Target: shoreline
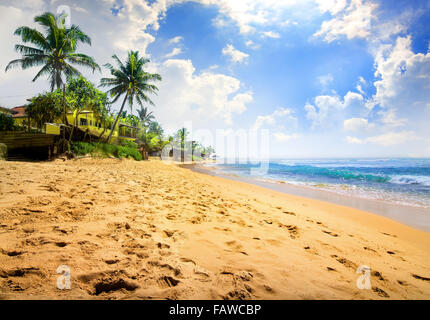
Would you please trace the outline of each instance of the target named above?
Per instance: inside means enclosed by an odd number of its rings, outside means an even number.
[[[430,261],[428,255],[430,234],[410,227],[382,216],[352,208],[279,192],[251,184],[195,172],[177,165],[154,161],[137,162],[132,160],[104,159],[81,159],[38,163],[0,162],[0,299],[9,299],[288,299],[430,299]],[[57,267],[67,265],[71,272],[71,290],[57,290]],[[364,265],[371,267],[371,290],[362,290],[357,287],[357,268]]]
[[[346,194],[342,194],[327,190],[321,190],[304,186],[292,185],[293,184],[263,181],[255,179],[220,173],[215,172],[215,169],[196,163],[183,165],[193,171],[213,176],[221,177],[227,179],[235,181],[239,181],[250,184],[292,195],[327,202],[333,204],[340,205],[365,211],[381,216],[383,216],[406,225],[413,228],[430,233],[430,210],[426,208],[412,206],[374,199],[369,199]]]

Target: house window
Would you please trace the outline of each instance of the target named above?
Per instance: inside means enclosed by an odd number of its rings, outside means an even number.
[[[83,118],[80,118],[80,125],[82,126],[86,126],[87,124],[87,119]]]

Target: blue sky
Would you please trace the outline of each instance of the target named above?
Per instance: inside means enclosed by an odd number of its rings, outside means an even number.
[[[430,30],[430,1],[326,0],[252,0],[227,1],[223,0],[162,0],[152,1],[136,0],[58,1],[30,0],[21,2],[3,1],[0,5],[2,52],[0,56],[0,69],[17,56],[12,47],[19,40],[11,34],[18,25],[32,25],[33,16],[46,10],[55,12],[60,5],[70,6],[72,22],[78,25],[93,38],[93,47],[81,47],[82,51],[95,57],[99,64],[110,62],[112,53],[124,57],[128,49],[139,50],[152,59],[148,71],[160,73],[163,77],[153,111],[162,125],[170,132],[185,124],[195,131],[206,129],[213,133],[217,130],[268,130],[270,137],[270,155],[274,157],[386,157],[401,156],[430,157],[430,56],[429,52]],[[48,88],[47,81],[30,82],[36,70],[0,74],[0,105],[9,107],[25,103],[26,98]],[[83,72],[91,80],[97,84],[102,75]]]

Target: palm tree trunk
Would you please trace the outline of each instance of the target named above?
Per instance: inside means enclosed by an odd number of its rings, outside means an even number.
[[[64,120],[66,125],[69,126],[69,123],[68,122],[66,109],[65,98],[66,93],[65,92],[66,86],[64,83],[63,90],[63,102],[62,100],[63,107],[62,105],[63,109],[63,114]]]
[[[106,126],[104,126],[102,133],[99,135],[98,140],[100,141],[101,138],[104,134],[106,130]]]
[[[128,91],[125,97],[120,110],[115,120],[112,128],[106,141],[106,143],[110,143],[109,142],[114,131],[120,116],[122,112],[128,97],[129,94]]]

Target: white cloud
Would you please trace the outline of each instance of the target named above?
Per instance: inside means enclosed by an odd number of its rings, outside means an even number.
[[[307,103],[304,108],[306,112],[306,118],[312,121],[312,127],[323,126],[333,126],[335,122],[341,119],[343,115],[342,111],[347,108],[357,107],[363,104],[363,98],[360,94],[352,92],[348,92],[344,97],[342,102],[340,97],[336,95],[321,95],[314,98],[314,104]]]
[[[260,45],[259,45],[255,43],[251,40],[249,40],[245,42],[245,45],[250,48],[255,49],[253,50],[260,48]]]
[[[180,48],[173,48],[173,50],[169,53],[164,56],[166,58],[171,58],[177,55],[182,53],[182,49]]]
[[[282,15],[281,13],[295,6],[303,6],[314,1],[306,0],[242,0],[238,1],[226,0],[198,0],[204,4],[218,6],[220,14],[215,20],[216,26],[224,26],[227,24],[226,19],[227,18],[234,22],[239,28],[240,33],[247,34],[255,32],[257,27],[275,25],[279,25],[286,19],[282,19]]]
[[[358,38],[367,38],[371,33],[371,22],[374,17],[373,13],[377,6],[377,5],[369,1],[356,0],[352,0],[349,6],[345,10],[341,9],[342,5],[345,7],[342,1],[328,1],[325,6],[321,7],[326,11],[330,11],[335,17],[330,20],[327,20],[323,22],[319,30],[313,35],[316,37],[322,36],[326,42],[331,42],[345,36],[349,39]]]
[[[228,44],[225,48],[222,49],[222,54],[230,57],[230,61],[234,63],[241,63],[245,61],[249,56],[249,55],[234,48],[232,44]]]
[[[355,137],[347,136],[346,139],[347,142],[351,144],[365,144],[365,141],[362,139],[357,138]]]
[[[80,6],[76,6],[72,8],[75,9],[73,10],[84,13],[88,13],[88,11],[84,8],[78,7]]]
[[[371,110],[376,108],[376,113],[380,118],[380,123],[384,126],[386,131],[396,128],[408,125],[414,128],[415,133],[422,137],[430,136],[430,127],[427,122],[430,117],[430,110],[426,107],[430,102],[430,53],[414,53],[411,48],[412,42],[410,36],[405,37],[398,37],[394,43],[381,45],[375,52],[375,73],[376,81],[373,83],[376,89],[375,93],[367,103],[367,107]]]
[[[333,15],[334,15],[341,11],[345,8],[347,4],[347,0],[316,0],[320,10],[322,13],[329,12]]]
[[[276,32],[272,31],[267,31],[265,32],[261,32],[261,37],[265,38],[268,37],[266,38],[271,38],[275,39],[280,38],[280,34]]]
[[[390,127],[399,127],[403,126],[407,123],[407,119],[405,118],[398,118],[394,109],[390,109],[390,110],[379,111],[378,114],[381,118],[381,122],[386,125]]]
[[[351,107],[356,105],[360,105],[363,103],[364,99],[362,95],[361,94],[349,91],[348,92],[344,98],[344,103],[345,107]]]
[[[156,105],[154,112],[157,118],[168,130],[177,128],[183,122],[188,121],[192,121],[194,126],[201,126],[207,128],[223,127],[227,124],[232,124],[233,116],[243,113],[246,109],[246,106],[253,101],[253,93],[250,91],[240,92],[241,84],[239,80],[233,77],[222,74],[207,71],[197,74],[191,60],[174,59],[170,59],[158,66],[157,71],[163,76],[163,80],[159,85],[159,95],[152,99]]]
[[[374,124],[369,124],[368,120],[363,118],[349,118],[351,119],[344,120],[344,129],[349,131],[353,131],[360,132],[360,131],[364,132],[374,127]]]
[[[151,28],[156,31],[159,29],[159,22],[165,17],[168,7],[176,1],[168,0],[156,1],[151,4],[145,1],[135,0],[123,0],[123,8],[118,14],[115,23],[115,39],[113,42],[115,47],[125,52],[131,48],[140,48],[140,51],[146,53],[146,49],[148,45],[155,41],[155,37],[148,32],[148,29]],[[105,1],[98,1],[96,5],[100,5]],[[111,0],[106,3],[112,2]]]
[[[168,40],[169,44],[176,44],[182,41],[183,39],[183,37],[181,36],[177,36]]]
[[[423,106],[430,101],[430,53],[419,53],[415,54],[411,49],[411,38],[409,37],[399,37],[394,45],[389,45],[381,46],[377,52],[375,58],[375,68],[376,66],[375,77],[379,78],[374,83],[377,91],[373,97],[374,102],[385,108],[393,108],[394,106],[400,109],[405,108],[412,109],[414,105],[419,104]]]
[[[272,125],[279,121],[286,122],[285,118],[293,127],[297,125],[297,120],[293,115],[292,117],[293,112],[291,109],[283,108],[277,108],[272,114],[266,115],[258,115],[253,126],[253,130],[257,130],[259,129],[264,125]]]

